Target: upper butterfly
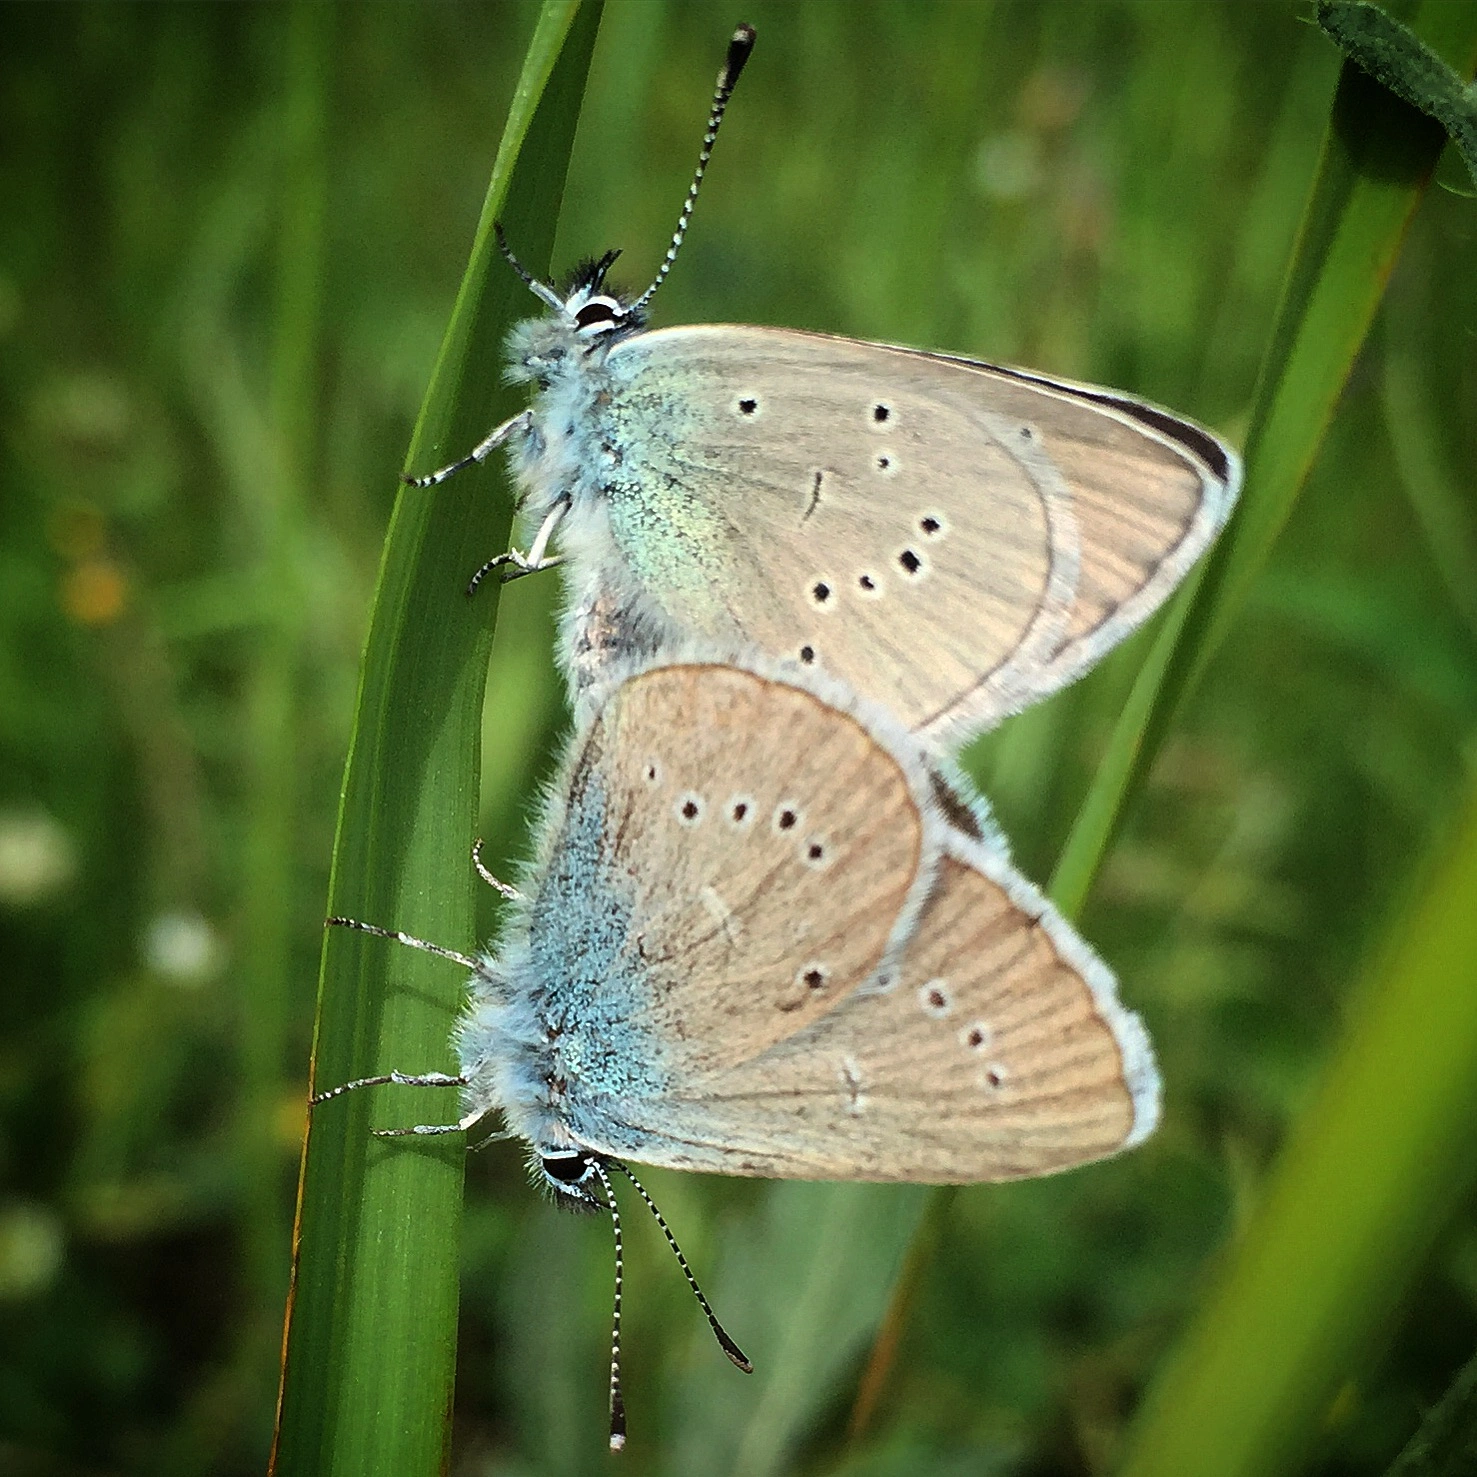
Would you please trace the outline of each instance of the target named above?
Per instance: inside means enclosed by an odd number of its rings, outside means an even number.
[[[551,311],[510,334],[511,377],[537,386],[532,406],[493,430],[466,458],[412,483],[430,486],[507,443],[528,513],[542,520],[528,553],[509,550],[477,573],[509,565],[508,578],[563,562],[546,554],[556,527],[571,578],[560,656],[576,694],[612,660],[655,651],[695,635],[730,646],[749,642],[777,656],[827,670],[891,710],[932,749],[949,749],[1077,678],[1161,605],[1224,523],[1240,486],[1240,460],[1217,436],[1171,412],[1119,392],[937,353],[766,326],[708,325],[645,331],[646,307],[678,252],[729,96],[753,44],[754,30],[740,26],[729,45],[693,182],[657,279],[629,303],[604,288],[614,252],[580,270],[564,296],[508,260]]]

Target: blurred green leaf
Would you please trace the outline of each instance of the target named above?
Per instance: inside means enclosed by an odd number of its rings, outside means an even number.
[[[1425,1418],[1416,1434],[1385,1477],[1467,1477],[1477,1469],[1477,1358],[1473,1358],[1460,1372],[1440,1402]]]
[[[1472,1125],[1477,1118],[1477,910],[1477,783],[1472,784],[1445,851],[1396,921],[1359,997],[1339,1052],[1315,1100],[1301,1118],[1210,1302],[1174,1355],[1130,1439],[1123,1477],[1269,1477],[1295,1468],[1374,1333],[1390,1315],[1447,1219],[1473,1183]]]
[[[1115,728],[1104,758],[1053,875],[1050,892],[1068,916],[1076,916],[1131,797],[1140,789],[1177,711],[1233,623],[1298,498],[1386,287],[1409,222],[1444,143],[1439,127],[1347,64],[1340,77],[1318,172],[1306,207],[1259,381],[1245,451],[1246,485],[1229,527],[1168,612]],[[1442,49],[1465,56],[1477,41],[1477,10],[1435,2],[1422,6],[1418,21]]]
[[[690,1362],[679,1387],[680,1405],[697,1417],[685,1421],[662,1466],[673,1475],[706,1470],[758,1477],[794,1470],[796,1448],[840,1390],[842,1377],[851,1369],[886,1309],[887,1296],[928,1197],[922,1186],[786,1183],[770,1186],[755,1214],[725,1237],[726,1256],[708,1291],[755,1367],[753,1376],[742,1381],[705,1351]]]
[[[408,1143],[372,1139],[369,1129],[442,1119],[456,1111],[452,1096],[378,1091],[347,1095],[312,1114],[305,1146],[274,1472],[426,1475],[443,1470],[447,1454],[458,1293],[458,1230],[465,1148],[461,1137]],[[487,469],[473,469],[441,489],[402,489],[385,543],[341,805],[328,910],[468,950],[473,946],[471,846],[477,809],[482,700],[498,590],[495,583],[469,602],[466,578],[508,535],[512,512]],[[495,163],[471,257],[413,438],[409,461],[416,464],[472,444],[511,407],[500,371],[506,327],[526,308],[524,287],[497,257],[491,227],[502,218],[534,271],[547,265],[600,7],[549,1],[540,14]],[[453,1070],[449,1034],[464,982],[447,963],[341,930],[328,930],[324,943],[312,1082],[317,1089],[388,1070]]]

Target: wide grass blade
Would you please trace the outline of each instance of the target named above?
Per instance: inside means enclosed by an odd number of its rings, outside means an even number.
[[[304,1149],[273,1470],[278,1473],[416,1476],[444,1471],[452,1389],[464,1144],[459,1137],[410,1143],[372,1139],[370,1128],[449,1121],[458,1110],[453,1094],[374,1090],[344,1096],[312,1113]],[[473,946],[471,846],[479,792],[479,739],[486,668],[496,606],[496,585],[467,600],[467,575],[507,540],[512,513],[492,470],[481,468],[433,491],[404,489],[396,505],[382,560],[342,796],[328,911],[402,929],[464,951]],[[543,6],[511,108],[469,262],[411,446],[416,469],[467,447],[513,408],[501,377],[502,341],[508,325],[533,307],[524,287],[497,257],[491,227],[500,218],[534,271],[547,266],[599,11],[568,0]],[[336,928],[324,938],[312,1083],[318,1089],[394,1068],[421,1071],[453,1069],[448,1036],[464,983],[453,965]]]

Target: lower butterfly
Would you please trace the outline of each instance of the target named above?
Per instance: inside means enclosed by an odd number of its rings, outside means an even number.
[[[587,694],[569,757],[540,824],[537,854],[498,952],[477,959],[354,919],[330,921],[439,953],[471,970],[471,999],[455,1035],[461,1073],[366,1078],[319,1096],[380,1082],[461,1087],[464,1113],[456,1123],[419,1125],[411,1134],[462,1132],[497,1112],[558,1200],[618,1217],[610,1171],[629,1175],[624,1160],[714,1173],[815,1179],[968,1183],[1049,1174],[1111,1155],[1142,1141],[1158,1120],[1159,1081],[1141,1021],[1120,1004],[1109,969],[1011,863],[1003,845],[942,787],[901,722],[830,680],[759,656],[713,660],[702,656],[640,666]],[[624,1439],[618,1375],[612,1374],[612,1442]],[[729,1358],[749,1366],[703,1303]]]

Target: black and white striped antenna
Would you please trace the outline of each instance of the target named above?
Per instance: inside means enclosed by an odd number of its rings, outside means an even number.
[[[753,27],[743,23],[735,31],[730,41],[723,66],[719,74],[707,127],[697,165],[670,244],[653,282],[632,305],[631,311],[638,312],[644,308],[666,277],[682,245],[703,177],[712,155],[717,135],[731,95],[752,50],[756,34]]]
[[[615,1246],[615,1267],[609,1390],[610,1449],[617,1452],[624,1447],[626,1438],[626,1418],[620,1371],[623,1280],[623,1236],[619,1210],[608,1170],[616,1169],[631,1182],[663,1233],[681,1269],[723,1352],[735,1366],[745,1373],[752,1373],[752,1364],[717,1319],[670,1228],[646,1189],[626,1165],[617,1160],[604,1160],[592,1153],[584,1161],[600,1180],[611,1219]]]

